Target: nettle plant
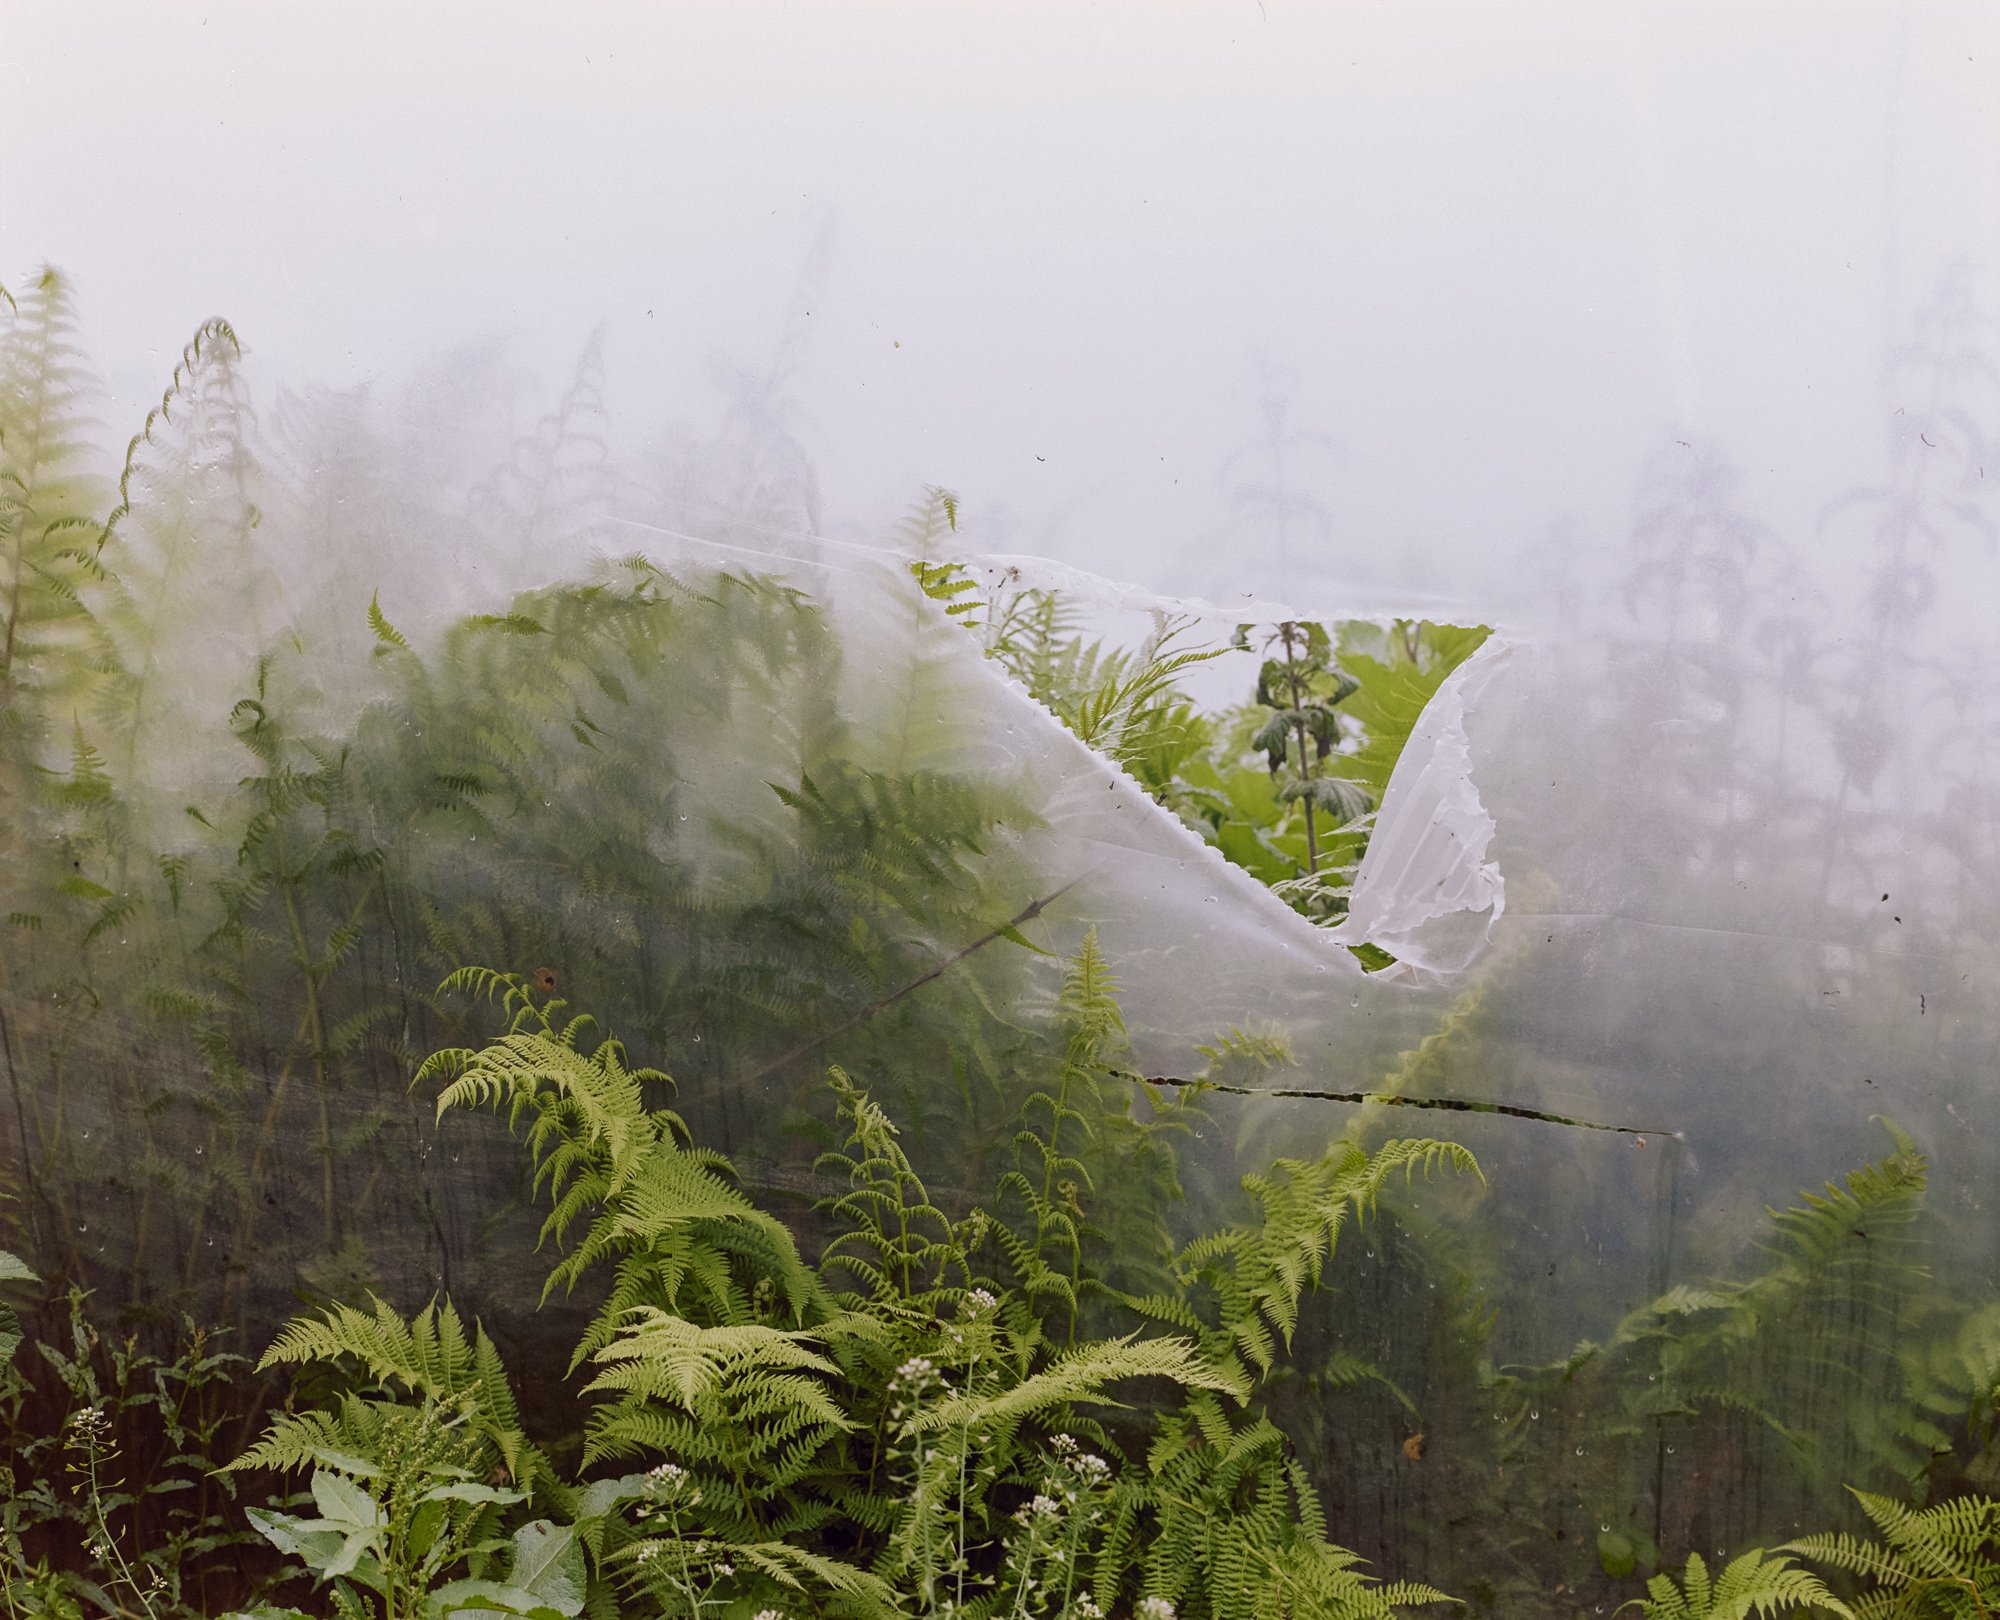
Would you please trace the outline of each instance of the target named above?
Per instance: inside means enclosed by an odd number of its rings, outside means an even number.
[[[1226,647],[1191,645],[1201,626],[1189,618],[1155,611],[1149,632],[1135,646],[1115,647],[1087,634],[1083,612],[1060,592],[1018,585],[1010,575],[988,590],[957,561],[932,561],[957,545],[959,503],[950,491],[932,488],[901,527],[896,538],[919,557],[908,566],[918,586],[946,619],[977,636],[987,656],[1081,740],[1101,753],[1231,862],[1245,868],[1316,925],[1340,923],[1392,773],[1426,706],[1449,677],[1486,642],[1489,629],[1409,620],[1238,624]],[[1231,650],[1259,656],[1258,677],[1248,701],[1220,709],[1201,707],[1179,684],[1190,669]],[[1374,946],[1355,952],[1372,969],[1392,960]]]
[[[1261,1400],[1344,1225],[1368,1211],[1390,1178],[1477,1167],[1465,1149],[1435,1141],[1390,1141],[1370,1154],[1347,1140],[1245,1180],[1255,1217],[1129,1264],[1093,1216],[1106,1145],[1125,1163],[1134,1137],[1172,1130],[1187,1099],[1142,1116],[1123,1068],[1123,1029],[1107,968],[1087,940],[1058,1005],[1069,1038],[1021,1104],[1015,1156],[990,1205],[950,1211],[933,1198],[886,1112],[841,1069],[828,1075],[838,1142],[819,1158],[825,1243],[809,1264],[788,1227],[748,1199],[724,1156],[698,1146],[663,1099],[672,1082],[517,977],[467,969],[447,985],[495,997],[508,1023],[485,1048],[440,1051],[419,1071],[439,1109],[501,1108],[533,1157],[535,1189],[551,1201],[542,1236],[558,1253],[546,1290],[610,1282],[576,1349],[583,1478],[565,1479],[524,1436],[493,1344],[441,1303],[405,1322],[392,1309],[339,1307],[294,1323],[264,1359],[345,1370],[349,1391],[334,1405],[285,1415],[237,1466],[309,1471],[315,1515],[259,1514],[257,1527],[325,1582],[340,1616],[538,1615],[934,1615],[1222,1620],[1384,1616],[1443,1596],[1415,1583],[1378,1584],[1328,1538],[1315,1488]]]

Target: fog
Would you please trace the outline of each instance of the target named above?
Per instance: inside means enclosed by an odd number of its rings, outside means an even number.
[[[10,0],[0,54],[0,263],[11,277],[47,260],[75,279],[113,435],[131,431],[196,323],[222,313],[244,337],[259,398],[308,382],[390,389],[439,358],[499,341],[524,424],[548,405],[601,325],[613,431],[635,448],[676,426],[704,434],[746,394],[776,415],[813,466],[823,533],[873,539],[927,482],[957,488],[979,544],[1053,556],[1166,592],[1266,591],[1338,609],[1444,602],[1529,623],[1552,615],[1532,553],[1582,571],[1628,527],[1645,466],[1674,441],[1713,442],[1741,469],[1743,505],[1797,536],[1882,451],[1891,355],[1947,276],[1983,286],[2000,256],[2000,18],[1987,6],[1416,5],[926,6],[433,7],[61,6]]]
[[[127,1311],[211,1310],[261,1344],[301,1299],[450,1293],[493,1323],[543,1396],[581,1306],[532,1311],[521,1157],[499,1122],[436,1121],[410,1073],[484,1015],[434,987],[472,962],[534,977],[670,1064],[697,1132],[807,1224],[827,1063],[867,1076],[968,1202],[1061,1015],[1062,959],[1103,949],[1131,1038],[1112,1090],[1205,1087],[1173,1219],[1233,1209],[1243,1167],[1397,1128],[1465,1141],[1487,1175],[1419,1189],[1346,1245],[1301,1343],[1390,1368],[1383,1390],[1296,1385],[1297,1427],[1339,1534],[1386,1570],[1485,1583],[1479,1613],[1570,1618],[1635,1596],[1634,1573],[1836,1522],[1843,1484],[1955,1491],[2000,1481],[1992,1213],[2000,724],[1991,618],[2000,598],[2000,10],[1989,5],[1167,4],[175,7],[0,4],[0,284],[18,294],[0,397],[12,581],[0,708],[0,1038],[13,1110],[0,1118],[0,1178],[38,1276],[88,1279]],[[899,566],[920,543],[987,587],[1043,586],[1130,646],[1170,601],[1213,641],[1243,619],[1291,662],[1293,619],[1429,618],[1320,640],[1379,673],[1318,752],[1388,750],[1360,811],[1306,766],[1307,720],[1262,715],[1150,781],[1006,662],[966,601]],[[1353,853],[1320,913],[1247,830],[1257,792]],[[96,458],[64,441],[80,408],[48,354],[74,294]],[[1247,650],[1186,672],[1210,709],[1245,702],[1257,677]],[[898,528],[933,485],[959,493],[948,531]],[[1803,1214],[1767,1213],[1865,1165]]]

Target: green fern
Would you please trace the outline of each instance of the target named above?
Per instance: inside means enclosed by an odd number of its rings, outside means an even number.
[[[1003,1174],[998,1187],[1002,1197],[1017,1196],[1026,1207],[1030,1228],[1017,1239],[1004,1230],[1001,1234],[1022,1287],[1031,1299],[1053,1302],[1064,1316],[1066,1342],[1074,1342],[1085,1284],[1084,1245],[1090,1232],[1082,1200],[1097,1191],[1085,1159],[1098,1157],[1098,1127],[1105,1110],[1100,1096],[1109,1066],[1123,1055],[1125,1035],[1114,983],[1091,930],[1066,971],[1058,1010],[1067,1037],[1053,1087],[1032,1091],[1021,1104],[1021,1125],[1014,1135],[1018,1167]]]
[[[1209,1352],[1251,1384],[1271,1372],[1297,1327],[1301,1299],[1317,1283],[1347,1221],[1367,1215],[1390,1180],[1445,1168],[1479,1175],[1477,1160],[1460,1145],[1424,1139],[1386,1141],[1372,1155],[1350,1141],[1335,1141],[1317,1161],[1278,1160],[1269,1173],[1244,1177],[1243,1186],[1259,1207],[1259,1220],[1201,1237],[1186,1245],[1174,1260],[1174,1271],[1187,1299],[1151,1298],[1134,1302],[1164,1320],[1202,1330]]]
[[[621,1044],[602,1039],[587,1053],[578,1047],[592,1026],[587,1017],[558,1022],[567,1004],[555,999],[538,1002],[520,977],[466,968],[446,981],[445,990],[483,991],[502,1002],[510,1015],[509,1032],[477,1050],[451,1047],[432,1055],[417,1072],[417,1085],[440,1083],[437,1117],[456,1107],[506,1107],[510,1129],[523,1126],[535,1166],[535,1188],[553,1199],[542,1229],[543,1242],[564,1246],[575,1223],[589,1215],[582,1234],[552,1268],[543,1291],[573,1287],[590,1267],[606,1260],[616,1266],[612,1288],[575,1351],[573,1367],[609,1346],[629,1312],[642,1306],[723,1323],[743,1322],[752,1315],[751,1295],[760,1280],[776,1287],[797,1320],[818,1292],[786,1228],[734,1189],[726,1157],[687,1145],[685,1124],[669,1111],[645,1106],[643,1087],[671,1083],[657,1070],[628,1068]]]
[[[328,1451],[379,1443],[384,1412],[411,1398],[463,1420],[465,1435],[476,1438],[486,1468],[503,1467],[508,1477],[530,1486],[555,1480],[547,1462],[522,1431],[516,1404],[496,1347],[481,1327],[468,1339],[463,1323],[449,1302],[430,1304],[407,1321],[379,1299],[372,1313],[336,1304],[318,1316],[295,1318],[271,1345],[258,1367],[318,1364],[351,1369],[362,1387],[383,1389],[386,1398],[348,1397],[336,1418],[323,1413],[280,1414],[262,1439],[228,1467],[291,1470],[326,1464]]]
[[[1625,1606],[1640,1608],[1645,1620],[1750,1620],[1758,1614],[1780,1620],[1817,1612],[1858,1620],[1854,1613],[1809,1572],[1797,1566],[1789,1557],[1756,1549],[1733,1560],[1714,1578],[1700,1554],[1691,1554],[1679,1584],[1665,1573],[1649,1578],[1646,1598]]]
[[[786,1512],[828,1442],[852,1426],[830,1387],[840,1369],[817,1348],[824,1335],[778,1330],[757,1323],[705,1328],[660,1311],[640,1307],[593,1359],[599,1370],[588,1389],[616,1397],[590,1415],[585,1451],[587,1462],[663,1456],[691,1471],[699,1497],[700,1521],[707,1533],[754,1539],[767,1529],[795,1529]]]
[[[1780,1549],[1862,1578],[1869,1586],[1854,1603],[1855,1620],[1895,1620],[1937,1616],[1939,1620],[1986,1620],[2000,1609],[2000,1502],[1984,1497],[1957,1498],[1927,1509],[1911,1507],[1887,1497],[1857,1490],[1851,1492],[1877,1530],[1878,1540],[1868,1542],[1844,1532],[1807,1536]]]
[[[1318,1494],[1282,1432],[1262,1415],[1234,1422],[1211,1396],[1196,1394],[1183,1412],[1164,1419],[1148,1456],[1148,1480],[1141,1497],[1156,1519],[1142,1556],[1144,1591],[1190,1620],[1275,1620],[1310,1615],[1323,1620],[1387,1620],[1398,1608],[1453,1600],[1419,1583],[1376,1584],[1360,1572],[1358,1558],[1329,1542]],[[1098,1601],[1106,1605],[1115,1592],[1101,1590]]]
[[[32,748],[40,729],[69,709],[89,680],[86,655],[95,629],[82,595],[96,574],[94,512],[101,491],[88,473],[85,401],[88,386],[75,338],[74,310],[68,282],[53,269],[44,269],[10,306],[0,341],[0,724]]]

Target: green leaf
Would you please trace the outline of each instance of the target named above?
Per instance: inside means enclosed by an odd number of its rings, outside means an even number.
[[[322,1570],[340,1551],[344,1538],[338,1531],[315,1528],[317,1521],[305,1521],[290,1515],[250,1506],[244,1511],[252,1526],[281,1552],[299,1558],[314,1572]]]
[[[452,1582],[430,1594],[425,1603],[425,1614],[433,1616],[459,1615],[481,1620],[485,1617],[526,1617],[530,1620],[568,1620],[565,1613],[538,1601],[533,1594],[510,1583],[467,1579]]]
[[[509,1584],[530,1594],[537,1602],[567,1617],[577,1615],[583,1607],[587,1577],[582,1547],[575,1526],[558,1526],[547,1520],[537,1520],[521,1526],[513,1536],[513,1557],[508,1577]]]
[[[458,1481],[434,1487],[422,1493],[418,1500],[424,1502],[454,1501],[487,1504],[510,1504],[527,1500],[527,1493],[504,1490],[473,1481]]]
[[[312,1453],[313,1460],[352,1478],[373,1479],[381,1477],[381,1469],[366,1460],[348,1453],[326,1448],[316,1448]]]
[[[315,1471],[311,1481],[311,1493],[323,1517],[330,1524],[372,1533],[384,1523],[381,1507],[369,1493],[340,1474],[323,1469]]]
[[[1017,945],[1039,955],[1052,957],[1053,953],[1029,940],[1018,928],[1011,925],[1004,925],[994,931],[996,937]]]
[[[392,648],[407,652],[411,650],[407,639],[394,627],[383,613],[379,604],[379,591],[372,596],[367,616],[372,631],[384,648]]]
[[[649,1476],[643,1473],[634,1473],[589,1483],[577,1497],[576,1516],[579,1521],[601,1517],[619,1502],[643,1496],[648,1489]]]
[[[362,1557],[371,1550],[377,1533],[373,1527],[352,1530],[345,1538],[337,1554],[320,1572],[326,1578],[331,1579],[356,1573],[360,1565]]]

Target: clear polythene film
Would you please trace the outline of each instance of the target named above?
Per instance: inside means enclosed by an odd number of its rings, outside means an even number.
[[[781,42],[699,8],[668,23],[496,22],[490,86],[442,85],[434,115],[493,135],[453,193],[440,149],[412,147],[406,197],[350,196],[355,238],[321,264],[259,146],[334,113],[251,94],[235,133],[188,133],[225,186],[161,213],[96,131],[65,150],[15,109],[1,311],[0,1028],[3,1581],[21,1613],[779,1613],[1254,1614],[1737,1612],[1841,1612],[1895,1591],[1991,1606],[2000,1308],[1994,1281],[1995,549],[2000,451],[1990,16],[1856,7],[1812,39],[1819,92],[1762,93],[1803,37],[1775,6],[1710,29],[1656,14],[1284,13],[1072,21],[815,19]],[[475,1386],[300,1333],[447,1301],[506,1370]],[[908,1159],[896,1230],[948,1234],[900,1270],[854,1239],[863,1126]],[[274,43],[235,15],[210,46],[174,22],[132,23],[160,60],[268,70]],[[182,248],[148,281],[74,199],[96,183]],[[562,130],[501,145],[498,86],[548,55]],[[633,114],[634,196],[600,189],[643,66],[684,95]],[[545,213],[553,268],[499,285],[506,229]],[[961,213],[924,151],[954,153],[1016,223]],[[432,1468],[425,1550],[393,1528],[409,1456]],[[354,185],[391,134],[366,120],[321,180]],[[75,30],[29,7],[25,59],[53,72]],[[1155,1360],[1048,1393],[1106,1343]],[[250,1448],[310,1412],[332,1424],[288,1460]],[[274,31],[348,60],[349,32],[304,16]],[[1079,1492],[1074,1543],[1034,1540],[1058,1491]],[[1035,86],[1038,64],[1103,60],[1121,74]],[[856,53],[847,90],[806,70],[817,48]],[[413,20],[400,75],[452,46]],[[951,91],[920,70],[941,52],[981,64]],[[413,85],[351,91],[407,122]],[[965,1348],[1010,1322],[1008,1373]],[[1353,1192],[1341,1157],[1405,1166]],[[642,177],[699,229],[668,231]]]

